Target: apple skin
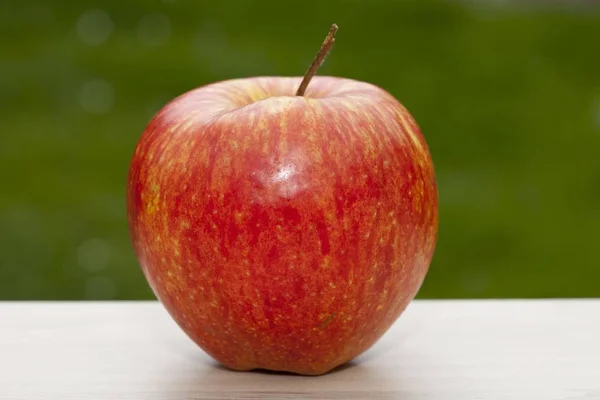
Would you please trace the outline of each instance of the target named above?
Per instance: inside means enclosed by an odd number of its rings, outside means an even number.
[[[393,324],[416,295],[428,271],[436,243],[438,226],[438,197],[433,163],[425,140],[410,113],[391,94],[371,84],[343,78],[320,76],[313,78],[304,96],[293,96],[301,77],[257,77],[222,81],[191,90],[170,102],[154,116],[141,136],[130,165],[127,190],[128,222],[134,250],[149,286],[178,325],[202,349],[227,368],[240,371],[263,369],[319,376],[351,360],[370,348]]]

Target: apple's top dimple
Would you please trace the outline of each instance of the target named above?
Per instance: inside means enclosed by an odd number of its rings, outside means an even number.
[[[260,77],[234,79],[217,82],[197,89],[221,94],[241,107],[270,97],[305,97],[309,99],[319,99],[340,96],[354,92],[366,93],[373,92],[382,92],[380,88],[368,83],[346,78],[327,76],[315,76],[308,87],[304,96],[296,96],[296,91],[302,80],[302,77],[279,77],[264,76]]]
[[[316,100],[327,100],[336,98],[359,97],[363,99],[372,98],[381,98],[382,94],[392,99],[392,97],[382,89],[369,83],[346,78],[327,76],[318,76],[314,77],[303,96],[294,95],[303,77],[284,77],[260,76],[258,77],[231,79],[213,83],[194,89],[175,99],[162,110],[161,119],[169,119],[169,111],[172,107],[178,109],[178,115],[182,108],[189,108],[189,116],[197,117],[196,121],[208,123],[227,114],[231,114],[242,109],[268,100],[274,111],[278,111],[294,103]]]

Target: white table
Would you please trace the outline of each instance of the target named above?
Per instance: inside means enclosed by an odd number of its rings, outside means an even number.
[[[268,373],[232,372],[220,367],[207,356],[175,325],[161,305],[155,302],[0,302],[0,399],[144,399],[148,400],[203,399],[355,399],[448,400],[489,399],[550,400],[600,400],[600,300],[579,300],[491,301],[415,301],[378,344],[345,369],[318,378]]]

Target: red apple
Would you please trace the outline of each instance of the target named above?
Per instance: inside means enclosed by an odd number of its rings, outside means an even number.
[[[308,375],[320,375],[358,356],[374,344],[397,319],[417,293],[427,273],[436,245],[438,221],[437,191],[433,163],[426,143],[415,121],[403,105],[383,89],[364,82],[333,77],[314,77],[303,96],[294,95],[303,78],[256,77],[209,84],[186,93],[166,105],[149,123],[138,144],[130,166],[127,197],[130,232],[138,261],[154,293],[186,334],[217,361],[234,370],[268,369]]]

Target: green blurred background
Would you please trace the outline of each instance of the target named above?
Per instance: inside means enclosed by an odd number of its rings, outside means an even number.
[[[167,100],[197,86],[222,79],[259,75],[298,75],[304,73],[332,22],[340,26],[337,43],[320,74],[337,75],[368,81],[384,87],[404,103],[417,119],[428,141],[436,164],[440,196],[440,233],[435,257],[419,298],[546,297],[600,296],[600,263],[597,256],[600,227],[600,9],[591,2],[462,1],[276,1],[57,1],[7,0],[0,7],[0,179],[0,299],[153,299],[136,261],[128,237],[124,198],[127,169],[135,145],[147,121]]]

